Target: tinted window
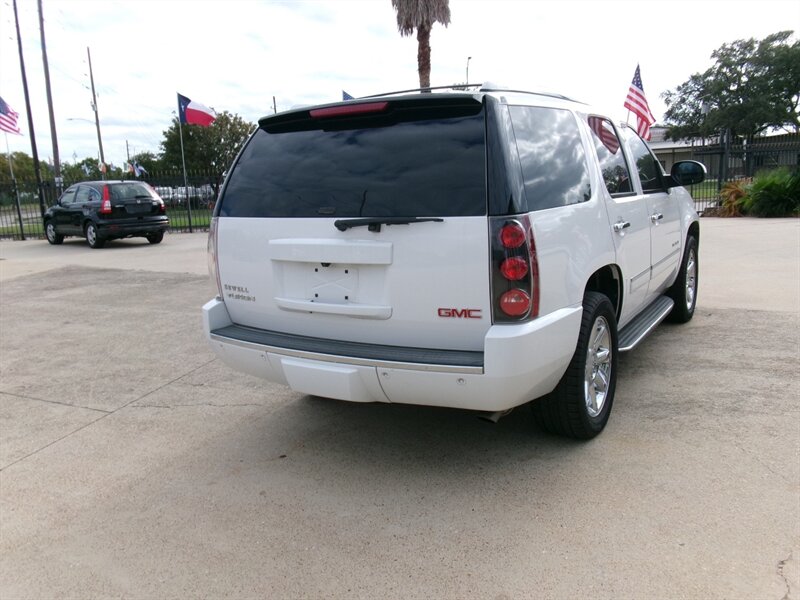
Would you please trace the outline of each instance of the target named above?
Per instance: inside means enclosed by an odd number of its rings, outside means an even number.
[[[112,199],[116,200],[120,200],[140,198],[153,198],[153,191],[148,185],[140,183],[126,183],[122,184],[111,185],[110,188]]]
[[[60,200],[61,205],[71,204],[75,199],[77,188],[71,188],[65,191]]]
[[[582,145],[577,122],[570,111],[559,109],[513,106],[509,108],[521,164],[528,210],[538,210],[588,201],[591,196],[591,188],[584,149]]]
[[[260,129],[254,134],[235,166],[227,182],[220,206],[219,216],[246,217],[470,216],[486,214],[485,149],[483,112],[470,116],[400,121],[392,124],[349,129],[324,130],[320,129],[273,133]]]
[[[85,185],[83,185],[78,188],[78,191],[75,200],[76,203],[84,203],[89,202],[91,198],[90,195],[92,189]]]
[[[592,137],[597,153],[602,174],[606,188],[612,196],[627,194],[633,192],[628,168],[624,158],[619,139],[610,121],[599,116],[588,116],[587,121],[592,132]]]
[[[632,156],[632,160],[637,169],[644,193],[651,193],[664,191],[664,185],[662,177],[662,170],[660,164],[654,157],[645,143],[638,135],[629,128],[623,126],[622,133],[628,143]]]

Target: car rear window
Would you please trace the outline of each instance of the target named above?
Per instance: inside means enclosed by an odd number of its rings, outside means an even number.
[[[294,131],[270,133],[262,127],[254,133],[231,172],[220,200],[219,215],[225,217],[301,217],[470,216],[486,214],[486,170],[484,114],[479,103],[470,115],[461,110],[451,117],[439,109],[433,116],[423,111],[390,120],[378,119],[372,124],[358,119],[352,129],[346,126],[308,128],[308,122]]]
[[[133,183],[115,184],[110,184],[110,190],[111,196],[113,200],[121,200],[141,198],[153,198],[153,193],[152,188],[145,184],[132,182]]]

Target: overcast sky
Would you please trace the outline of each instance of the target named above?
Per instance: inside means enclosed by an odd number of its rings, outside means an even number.
[[[87,46],[91,52],[106,161],[120,166],[126,155],[126,139],[132,152],[159,151],[159,143],[177,107],[176,91],[220,111],[227,110],[251,121],[271,112],[273,95],[279,111],[298,105],[341,100],[342,89],[355,96],[418,87],[415,37],[400,38],[390,0],[325,0],[284,2],[245,0],[43,0],[46,37],[61,162],[99,156],[91,106]],[[451,23],[448,29],[436,24],[432,34],[432,86],[464,82],[468,56],[470,83],[487,81],[520,89],[553,91],[605,108],[611,116],[624,121],[628,112],[621,107],[638,61],[651,109],[660,122],[665,108],[660,95],[711,65],[711,52],[723,43],[800,27],[800,2],[794,0],[723,1],[719,0],[624,1],[536,0],[450,0]],[[36,0],[18,0],[24,54],[40,159],[52,157]],[[0,96],[19,113],[23,136],[8,135],[10,150],[31,153],[11,0],[0,0]]]

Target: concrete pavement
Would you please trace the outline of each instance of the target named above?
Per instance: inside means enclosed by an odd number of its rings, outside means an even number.
[[[541,598],[600,597],[798,598],[800,586],[800,417],[797,399],[800,334],[800,220],[706,220],[701,221],[701,284],[696,318],[686,326],[662,326],[641,347],[622,357],[614,411],[605,433],[587,444],[558,439],[533,429],[527,410],[519,409],[493,426],[461,411],[392,405],[362,405],[312,398],[231,371],[215,360],[202,337],[199,308],[212,292],[206,273],[205,235],[172,234],[158,247],[136,239],[113,242],[96,251],[77,240],[52,248],[44,242],[0,242],[0,598],[172,597]]]

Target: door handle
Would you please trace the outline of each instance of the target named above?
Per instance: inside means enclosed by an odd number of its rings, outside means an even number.
[[[625,229],[630,227],[632,223],[625,221],[621,220],[616,223],[613,226],[614,231],[618,233],[622,233]]]
[[[662,219],[664,215],[661,213],[655,213],[650,217],[652,224],[657,224],[658,221]]]

